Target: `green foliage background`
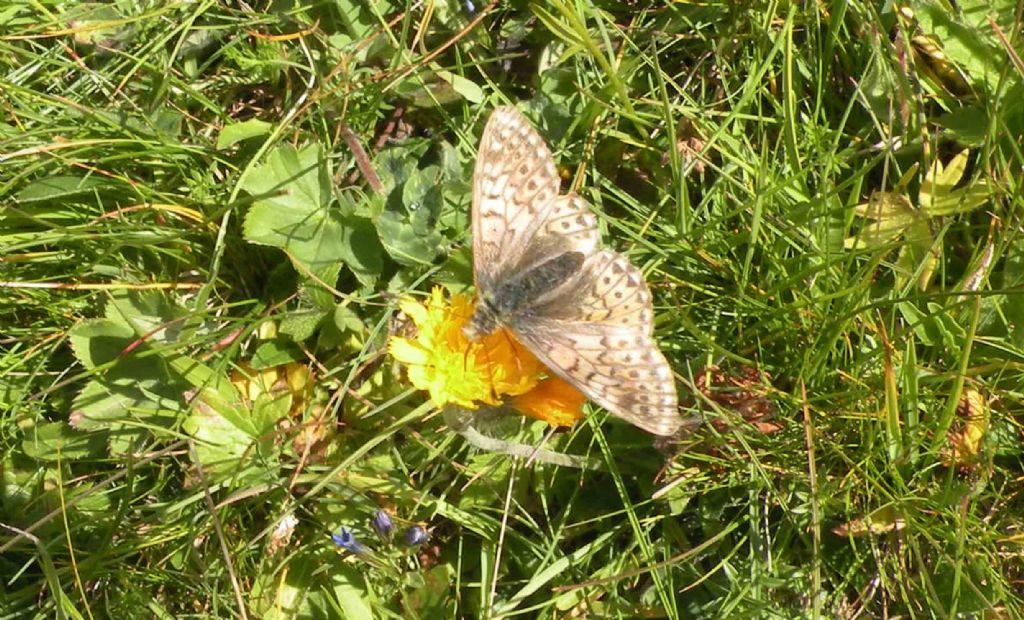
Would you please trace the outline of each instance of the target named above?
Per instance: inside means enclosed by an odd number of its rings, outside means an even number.
[[[1021,7],[1012,2],[544,2],[52,2],[0,5],[0,618],[251,617],[1021,617],[1021,375],[1024,352],[1024,242],[1020,237],[1024,72]],[[595,207],[608,243],[644,270],[656,299],[657,337],[676,372],[690,431],[668,447],[596,410],[577,429],[551,437],[544,448],[593,459],[596,470],[531,463],[479,448],[454,431],[384,354],[388,335],[404,329],[395,300],[439,286],[469,291],[469,189],[478,136],[492,108],[516,104],[548,139],[566,181]],[[506,415],[489,430],[510,441],[539,446],[544,426]],[[398,524],[391,538],[375,536],[369,520],[383,508]],[[344,527],[368,550],[352,554],[331,542]],[[407,546],[402,532],[417,525],[430,531],[427,544]]]

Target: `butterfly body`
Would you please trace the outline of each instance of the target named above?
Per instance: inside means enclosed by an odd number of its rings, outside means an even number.
[[[525,118],[512,107],[502,107],[493,112],[482,139],[474,175],[473,214],[474,272],[479,301],[465,334],[474,340],[504,326],[552,371],[617,416],[657,435],[673,435],[681,424],[672,372],[653,340],[653,315],[650,295],[641,273],[622,255],[602,248],[596,218],[581,198],[575,194],[559,195],[560,183],[550,150]]]
[[[478,305],[466,333],[473,340],[492,332],[499,326],[511,327],[515,331],[517,323],[532,319],[533,312],[538,308],[543,306],[543,301],[578,274],[584,263],[585,257],[581,252],[566,251],[515,275],[506,281],[497,284],[491,293],[481,293]]]

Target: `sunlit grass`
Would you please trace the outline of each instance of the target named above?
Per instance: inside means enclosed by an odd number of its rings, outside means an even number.
[[[1013,3],[910,3],[908,12],[884,3],[626,4],[342,3],[233,8],[207,3],[13,6],[0,9],[0,421],[4,451],[0,492],[0,617],[773,617],[1020,616],[1020,379],[1024,349],[1020,223],[1024,70]],[[690,430],[671,449],[596,409],[576,428],[546,438],[547,427],[512,414],[481,414],[478,435],[460,434],[386,355],[387,338],[409,328],[397,300],[442,286],[469,291],[469,191],[477,141],[490,110],[508,102],[525,112],[552,147],[565,182],[593,205],[608,244],[643,268],[655,297],[656,337],[675,371]],[[585,469],[508,456],[511,443],[563,454]],[[387,511],[394,529],[381,532],[379,510]]]

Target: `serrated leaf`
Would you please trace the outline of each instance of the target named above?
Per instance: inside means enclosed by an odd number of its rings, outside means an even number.
[[[310,272],[303,282],[299,291],[300,298],[319,308],[326,309],[333,307],[335,302],[333,290],[338,280],[342,265],[339,261],[324,266],[317,270]]]
[[[172,416],[165,414],[177,412],[181,409],[181,401],[170,398],[155,392],[144,385],[127,381],[121,382],[93,380],[88,383],[74,399],[68,423],[74,428],[82,431],[105,430],[118,427],[122,421],[145,417],[147,425],[154,424],[153,414],[164,413],[164,419],[169,422],[173,421]]]
[[[79,432],[62,422],[54,422],[37,426],[26,431],[22,446],[23,453],[28,457],[43,461],[74,460],[101,455],[104,447],[104,439],[98,435]]]
[[[403,184],[400,198],[391,197],[388,210],[384,211],[376,221],[377,229],[384,247],[396,262],[407,266],[430,265],[441,251],[443,238],[436,229],[438,216],[442,206],[442,196],[439,183],[443,173],[439,166],[429,166],[421,170],[412,171]]]
[[[288,390],[282,390],[278,392],[269,392],[260,394],[252,403],[252,416],[253,424],[260,436],[272,432],[277,422],[287,417],[291,408],[294,398],[292,393]]]
[[[90,370],[94,370],[119,359],[127,347],[135,338],[135,331],[123,322],[116,321],[109,319],[89,319],[81,322],[72,327],[68,334],[70,343],[75,356],[84,367]]]
[[[111,38],[118,34],[120,29],[124,28],[123,17],[114,5],[102,3],[81,3],[70,10],[64,15],[69,27],[74,32],[73,36],[76,43],[86,45],[109,44]]]
[[[225,401],[215,390],[201,390],[194,400],[191,413],[183,424],[183,429],[195,439],[197,454],[202,465],[212,471],[220,473],[237,471],[246,457],[252,458],[255,454],[255,445],[260,432],[246,407]]]
[[[377,229],[384,247],[395,261],[406,266],[429,266],[441,251],[441,243],[443,238],[439,233],[432,231],[426,234],[417,233],[412,223],[407,219],[396,213],[389,211],[381,215],[377,223]]]
[[[382,268],[381,249],[371,222],[364,218],[343,216],[339,210],[329,208],[333,199],[330,178],[319,147],[312,145],[299,151],[288,145],[281,145],[269,155],[266,163],[252,171],[243,182],[243,188],[251,194],[262,197],[255,201],[247,214],[243,228],[246,239],[251,242],[280,248],[286,251],[301,273],[318,273],[340,262],[349,267],[364,285],[372,284]]]
[[[391,195],[395,188],[404,186],[408,179],[417,173],[418,162],[422,159],[430,147],[430,143],[422,140],[413,139],[387,148],[379,153],[374,159],[374,167],[378,174],[385,190],[385,194]]]
[[[902,515],[894,507],[888,506],[877,510],[864,517],[850,521],[835,527],[832,532],[839,536],[845,537],[849,536],[856,537],[867,535],[878,535],[903,529],[906,523]]]
[[[363,285],[370,286],[375,283],[383,268],[383,257],[384,249],[376,233],[376,228],[369,218],[354,216],[345,218],[342,237],[342,255],[344,264],[352,271]]]
[[[137,336],[142,337],[149,343],[171,343],[177,341],[182,326],[178,319],[185,315],[185,310],[172,304],[169,298],[162,291],[140,291],[118,290],[112,292],[110,301],[105,308],[105,316],[111,320],[123,322],[131,327]]]
[[[338,304],[332,316],[335,327],[342,333],[352,333],[360,336],[364,336],[368,333],[365,325],[359,315],[346,305]]]
[[[467,245],[449,254],[447,259],[434,276],[433,281],[455,292],[462,292],[473,283],[472,249]]]
[[[218,136],[216,146],[217,150],[223,150],[237,143],[251,138],[268,134],[274,126],[271,123],[257,119],[250,119],[242,122],[230,124],[224,127]]]

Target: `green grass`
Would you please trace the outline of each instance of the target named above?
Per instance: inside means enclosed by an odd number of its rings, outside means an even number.
[[[1018,617],[1024,614],[1021,566],[1024,291],[1021,12],[1010,1],[910,2],[911,15],[882,2],[543,3],[366,2],[7,4],[0,17],[0,618],[249,617],[597,617]],[[670,450],[599,410],[544,448],[591,458],[597,469],[564,467],[480,449],[454,430],[386,355],[388,333],[401,328],[396,299],[441,285],[464,292],[469,284],[469,191],[477,141],[490,110],[509,102],[525,112],[548,140],[567,182],[595,207],[608,244],[643,268],[656,298],[656,337],[674,368],[689,429]],[[539,446],[546,428],[509,415],[489,426],[495,438]],[[369,522],[380,507],[392,512],[398,530],[390,543],[375,536]],[[337,548],[330,538],[345,526],[370,550],[359,555]],[[402,533],[417,524],[431,532],[429,542],[409,548]],[[244,399],[228,379],[248,390],[260,378],[271,388]]]

